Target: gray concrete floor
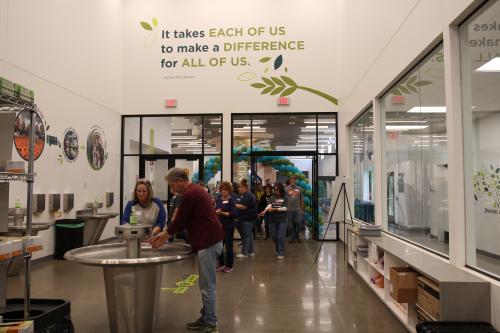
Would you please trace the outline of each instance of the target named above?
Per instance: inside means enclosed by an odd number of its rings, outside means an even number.
[[[256,240],[256,257],[236,260],[234,272],[217,274],[217,301],[219,321],[219,332],[387,332],[395,333],[407,331],[353,270],[344,265],[342,242],[325,242],[318,264],[314,265],[314,259],[320,243],[315,241],[287,244],[285,261],[277,261],[274,254],[274,247],[272,241]],[[64,261],[49,260],[34,265],[32,271],[32,298],[66,299],[71,301],[71,315],[77,332],[108,332],[108,321],[102,269]],[[198,318],[202,300],[196,284],[183,294],[175,294],[168,290],[162,291],[160,299],[160,315],[155,332],[188,332],[184,324]],[[189,274],[197,274],[195,258],[165,265],[162,287],[169,288]],[[19,276],[8,278],[8,298],[23,297],[23,273]]]

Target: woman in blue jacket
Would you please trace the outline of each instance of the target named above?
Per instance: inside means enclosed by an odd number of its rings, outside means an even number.
[[[120,224],[124,224],[129,223],[133,206],[137,218],[137,222],[141,224],[147,224],[153,226],[152,235],[154,235],[162,231],[166,222],[167,214],[162,202],[159,198],[155,198],[154,196],[152,187],[149,181],[143,180],[138,180],[134,189],[134,199],[128,202],[125,208]]]

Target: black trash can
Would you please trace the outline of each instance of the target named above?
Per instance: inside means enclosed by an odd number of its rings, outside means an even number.
[[[34,333],[74,333],[74,328],[71,320],[70,311],[70,302],[65,300],[57,299],[30,299],[30,320],[34,321]],[[6,303],[6,307],[1,310],[0,315],[2,316],[5,323],[20,321],[24,320],[24,299],[7,299]]]
[[[55,227],[55,248],[54,259],[64,259],[64,254],[68,251],[83,246],[84,224],[83,220],[79,219],[62,219],[56,220]]]
[[[416,326],[417,333],[498,333],[498,331],[490,324],[486,322],[471,322],[463,321],[465,322],[455,321],[438,321],[434,322],[422,322]]]

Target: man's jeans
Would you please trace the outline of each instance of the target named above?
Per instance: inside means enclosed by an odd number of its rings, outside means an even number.
[[[302,226],[302,213],[299,209],[294,211],[287,211],[288,223],[288,233],[290,240],[299,240],[300,238],[300,234]]]
[[[212,325],[217,325],[216,306],[216,273],[217,257],[221,254],[223,247],[222,241],[219,242],[205,249],[198,251],[197,255],[199,272],[199,286],[201,293],[203,306],[200,311],[203,322]]]

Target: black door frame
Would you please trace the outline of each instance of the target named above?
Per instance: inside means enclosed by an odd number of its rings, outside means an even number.
[[[314,213],[312,215],[313,219],[312,224],[313,224],[312,233],[312,239],[319,240],[319,236],[318,231],[319,227],[318,204],[318,155],[319,155],[317,151],[255,151],[249,154],[250,158],[250,171],[251,169],[250,177],[251,191],[254,192],[255,175],[257,175],[256,164],[256,157],[267,156],[281,156],[285,157],[302,156],[312,156],[312,185],[311,183],[312,191],[312,204],[311,208]]]

